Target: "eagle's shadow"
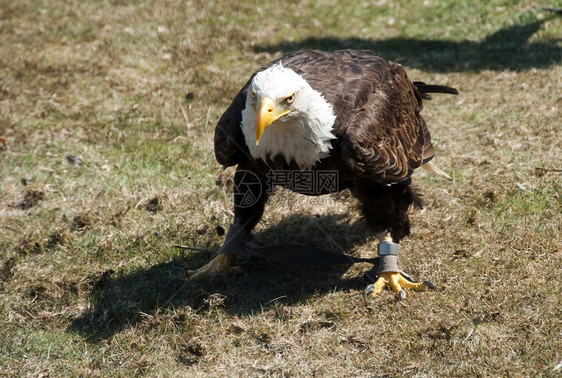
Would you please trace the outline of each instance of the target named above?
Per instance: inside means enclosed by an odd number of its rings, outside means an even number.
[[[206,250],[183,256],[179,253],[173,260],[135,271],[129,274],[119,274],[109,271],[99,275],[97,280],[91,284],[91,305],[67,327],[69,332],[74,332],[93,342],[108,338],[126,328],[142,321],[147,315],[153,315],[171,308],[189,307],[195,311],[210,311],[213,306],[219,306],[231,314],[241,316],[259,313],[279,304],[292,305],[305,302],[313,296],[335,291],[350,291],[360,296],[367,283],[361,272],[371,269],[371,265],[362,263],[356,274],[343,275],[352,265],[335,265],[327,267],[297,267],[274,264],[261,260],[254,261],[247,271],[234,277],[189,282],[174,280],[169,271],[175,267],[197,268],[212,258],[215,254]],[[305,214],[290,214],[279,222],[256,233],[256,238],[267,243],[292,243],[317,247],[352,254],[355,247],[366,242],[370,236],[361,220],[349,222],[349,218],[341,214],[316,216]],[[218,244],[211,249],[219,250]]]
[[[540,29],[544,22],[558,17],[554,15],[546,17],[542,20],[536,20],[533,15],[529,15],[530,20],[525,23],[519,23],[499,30],[479,41],[466,40],[458,41],[437,39],[393,38],[378,40],[374,39],[325,37],[321,38],[312,37],[299,41],[286,41],[275,44],[254,46],[254,52],[284,53],[304,48],[324,50],[347,49],[369,49],[374,51],[385,58],[411,68],[416,68],[432,72],[479,72],[483,70],[512,70],[516,71],[527,70],[534,68],[545,68],[560,64],[562,60],[562,49],[559,38],[546,42],[532,42],[531,37]]]

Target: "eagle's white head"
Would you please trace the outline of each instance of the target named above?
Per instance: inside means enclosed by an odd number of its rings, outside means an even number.
[[[287,164],[294,160],[301,169],[311,168],[316,162],[324,157],[328,156],[331,145],[330,141],[336,137],[331,132],[336,118],[332,106],[324,98],[321,93],[313,89],[300,75],[278,63],[255,75],[248,88],[246,106],[242,114],[242,128],[246,143],[252,156],[265,160],[280,155],[284,156]]]

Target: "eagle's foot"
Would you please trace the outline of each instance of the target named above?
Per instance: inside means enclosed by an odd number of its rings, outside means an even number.
[[[413,282],[405,278],[403,274],[399,272],[384,272],[379,274],[376,283],[368,285],[365,291],[367,295],[376,296],[382,291],[382,289],[388,286],[393,292],[397,294],[399,300],[405,299],[406,295],[405,289],[410,289],[416,291],[424,291],[430,289],[435,289],[436,287],[431,281]]]
[[[405,299],[406,295],[405,289],[410,289],[416,291],[424,291],[428,289],[434,289],[437,287],[430,281],[416,282],[407,274],[403,272],[398,265],[398,245],[387,238],[387,239],[380,242],[378,246],[379,264],[378,268],[375,273],[377,278],[374,283],[367,286],[365,291],[367,295],[375,296],[379,294],[384,287],[389,287],[393,292],[397,294],[399,300]]]
[[[233,254],[221,253],[218,255],[208,263],[202,267],[198,269],[194,270],[184,270],[184,277],[190,280],[195,280],[200,278],[216,276],[217,275],[229,275],[238,273],[243,272],[243,268],[239,266],[231,266]]]
[[[193,270],[182,270],[181,277],[190,280],[195,280],[200,278],[209,277],[220,275],[224,276],[244,272],[244,268],[242,266],[231,266],[232,259],[236,255],[247,255],[251,250],[256,248],[260,244],[251,238],[251,235],[244,230],[238,223],[233,223],[230,227],[226,236],[225,241],[219,252],[219,254],[208,263],[199,269]]]

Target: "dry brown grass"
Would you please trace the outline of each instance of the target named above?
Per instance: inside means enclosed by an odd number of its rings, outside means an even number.
[[[562,153],[560,140],[561,21],[524,3],[493,2],[486,5],[451,5],[444,1],[408,2],[265,2],[259,6],[218,2],[20,2],[0,0],[0,137],[6,139],[7,151],[0,145],[0,328],[0,374],[18,376],[58,375],[320,376],[467,375],[554,376],[562,372],[562,324],[560,271],[562,266],[560,173]],[[251,71],[288,49],[303,45],[314,48],[369,47],[404,65],[413,79],[455,86],[462,96],[437,96],[423,109],[439,152],[435,162],[454,177],[453,183],[419,172],[415,178],[425,194],[425,210],[413,213],[413,234],[402,244],[401,264],[410,274],[435,281],[438,291],[411,294],[399,304],[389,292],[374,300],[363,298],[365,264],[331,269],[300,269],[264,265],[241,276],[188,285],[171,282],[167,272],[174,266],[198,267],[212,256],[212,252],[188,252],[173,247],[180,244],[216,250],[223,241],[216,228],[229,226],[232,216],[227,170],[219,187],[215,183],[221,171],[212,153],[212,133],[216,121]],[[258,239],[273,242],[301,242],[370,258],[374,243],[366,234],[354,201],[347,192],[322,198],[320,203],[281,190],[273,199],[256,231]]]

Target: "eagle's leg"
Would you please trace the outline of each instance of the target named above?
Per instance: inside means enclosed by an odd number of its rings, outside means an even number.
[[[185,275],[191,280],[220,274],[224,275],[243,272],[243,268],[239,266],[231,266],[234,255],[243,255],[247,256],[252,255],[252,249],[259,245],[251,236],[251,232],[261,218],[268,198],[268,194],[265,179],[252,171],[246,169],[245,165],[240,163],[234,177],[234,219],[232,224],[229,229],[224,242],[217,256],[210,261],[209,263],[198,269],[185,271]]]
[[[367,278],[375,283],[367,287],[366,292],[374,296],[381,292],[384,287],[390,287],[401,299],[405,298],[405,289],[422,290],[436,287],[429,281],[417,283],[401,270],[398,265],[398,242],[410,234],[409,211],[412,205],[421,207],[420,195],[413,189],[410,178],[402,182],[386,185],[374,181],[364,180],[356,182],[352,191],[362,204],[362,210],[369,226],[376,236],[379,242],[378,248],[379,260],[378,269],[366,273]]]
[[[388,233],[380,242],[378,246],[379,262],[378,270],[376,271],[377,277],[375,282],[367,287],[366,293],[375,296],[379,294],[383,288],[388,287],[398,295],[399,300],[405,299],[406,295],[405,289],[417,291],[423,291],[429,289],[436,289],[435,285],[430,281],[418,282],[414,282],[412,278],[401,270],[398,266],[398,244],[394,243]]]
[[[249,254],[248,249],[252,247],[254,242],[250,235],[235,221],[230,227],[225,239],[225,241],[217,256],[212,259],[209,263],[198,269],[194,270],[188,270],[184,273],[191,281],[199,278],[213,276],[218,274],[225,275],[243,272],[243,269],[239,266],[233,266],[231,265],[234,255]]]

